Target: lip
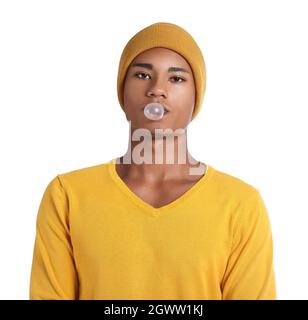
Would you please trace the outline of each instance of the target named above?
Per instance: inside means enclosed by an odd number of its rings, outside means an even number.
[[[167,107],[164,103],[158,102],[163,106],[165,113],[171,112],[170,111],[170,110],[168,106]]]

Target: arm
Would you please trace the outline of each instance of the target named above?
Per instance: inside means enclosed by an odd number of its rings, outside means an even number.
[[[239,214],[234,236],[230,255],[222,283],[222,300],[276,300],[276,294],[275,277],[273,263],[273,241],[268,213],[262,198],[258,190],[240,207],[238,214]]]
[[[36,236],[35,240],[30,281],[30,300],[39,300],[78,299],[78,278],[73,255],[73,250],[70,236],[68,212],[68,202],[66,194],[61,184],[59,177],[57,175],[48,185],[44,193],[40,204],[36,222]]]

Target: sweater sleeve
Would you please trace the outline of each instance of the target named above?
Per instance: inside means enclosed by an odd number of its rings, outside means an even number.
[[[239,213],[237,226],[233,240],[232,247],[228,262],[222,282],[222,300],[276,300],[276,294],[275,277],[273,263],[273,241],[269,217],[263,200],[259,191],[256,189],[252,196],[239,208]]]
[[[47,186],[41,200],[36,220],[36,234],[33,253],[31,274],[30,279],[30,300],[62,300],[78,299],[78,277],[74,262],[73,249],[70,237],[69,221],[68,216],[68,198],[58,175]]]

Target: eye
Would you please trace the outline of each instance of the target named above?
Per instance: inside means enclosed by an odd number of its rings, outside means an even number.
[[[178,76],[175,76],[171,78],[181,79],[180,80],[182,81],[175,81],[177,82],[181,82],[186,81],[186,80]]]
[[[142,72],[139,72],[135,73],[135,75],[136,76],[141,79],[144,77],[139,77],[139,75],[149,75],[149,74]]]

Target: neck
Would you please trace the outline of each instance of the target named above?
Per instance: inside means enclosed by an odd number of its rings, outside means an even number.
[[[154,182],[176,179],[182,179],[191,175],[189,169],[195,167],[199,167],[200,163],[192,157],[187,148],[187,130],[185,130],[179,135],[175,135],[173,134],[161,136],[144,136],[143,141],[137,141],[130,133],[129,138],[128,149],[124,156],[120,157],[119,162],[124,165],[126,178],[127,177]]]

